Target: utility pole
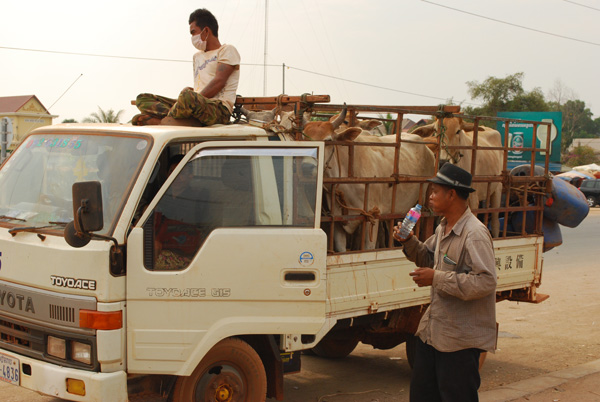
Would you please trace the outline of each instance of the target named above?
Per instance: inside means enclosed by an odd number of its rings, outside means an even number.
[[[263,96],[266,96],[267,90],[267,58],[268,36],[268,0],[265,0],[265,24],[264,47],[264,81]]]
[[[1,148],[0,157],[0,163],[3,163],[6,158],[6,154],[8,142],[8,118],[4,117],[6,118],[2,118],[1,127],[1,131],[0,144]]]

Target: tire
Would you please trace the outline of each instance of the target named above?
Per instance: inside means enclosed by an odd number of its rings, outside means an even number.
[[[595,198],[591,196],[586,196],[587,202],[590,208],[591,208],[597,205]]]
[[[264,402],[266,398],[267,383],[265,369],[259,356],[253,348],[245,342],[237,338],[228,338],[218,343],[209,351],[189,377],[179,377],[175,384],[172,402]]]
[[[337,338],[326,336],[313,348],[311,349],[318,357],[339,359],[347,357],[356,347],[360,343],[358,339],[353,337],[349,338]]]

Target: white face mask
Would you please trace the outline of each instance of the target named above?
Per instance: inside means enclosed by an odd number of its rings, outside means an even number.
[[[193,35],[191,38],[192,43],[194,47],[201,51],[205,51],[206,50],[207,42],[204,40],[202,40],[202,33],[196,35]]]

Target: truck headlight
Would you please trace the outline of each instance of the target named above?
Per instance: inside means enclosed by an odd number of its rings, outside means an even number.
[[[71,356],[73,360],[87,364],[91,364],[91,345],[82,343],[75,341],[73,341],[71,345]]]
[[[66,359],[66,341],[67,340],[51,336],[48,336],[47,341],[47,353],[52,356],[62,359]]]

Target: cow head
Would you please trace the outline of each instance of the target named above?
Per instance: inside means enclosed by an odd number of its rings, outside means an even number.
[[[282,111],[280,114],[280,125],[288,131],[292,131],[293,127],[297,127],[295,115],[295,111]],[[303,126],[309,123],[310,119],[310,113],[306,112],[303,115]]]
[[[276,114],[277,107],[270,111],[253,111],[249,110],[242,106],[241,109],[241,113],[246,117],[248,121],[253,120],[268,123],[274,122]]]
[[[332,116],[329,121],[319,121],[309,122],[304,125],[304,135],[312,140],[317,140],[321,141],[334,138],[338,134],[334,131],[339,128],[345,120],[347,109],[344,103],[344,108],[340,114]],[[358,132],[354,138],[363,130],[359,128],[355,128]]]
[[[437,119],[431,124],[419,127],[411,132],[420,136],[428,143],[428,148],[436,153],[440,145],[440,134],[443,134],[444,139],[443,142],[447,145],[461,145],[461,136],[465,136],[466,132],[470,132],[474,131],[474,123],[465,122],[459,117],[453,117],[449,118]],[[458,149],[453,150],[442,148],[442,152],[440,156],[441,160],[451,160],[455,163],[459,160],[462,152]],[[485,129],[479,126],[477,131],[484,131]]]

